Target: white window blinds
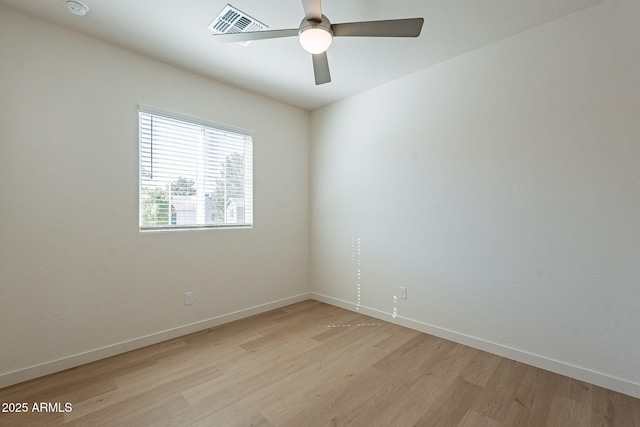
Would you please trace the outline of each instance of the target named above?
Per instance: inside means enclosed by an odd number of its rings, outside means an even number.
[[[139,222],[141,230],[207,227],[251,226],[253,218],[252,136],[217,128],[185,119],[139,110],[139,141],[140,147]]]

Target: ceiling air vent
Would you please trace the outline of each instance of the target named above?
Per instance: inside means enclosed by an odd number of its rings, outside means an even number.
[[[235,33],[261,31],[269,28],[265,25],[241,11],[228,4],[212,22],[207,26],[210,30],[217,34]],[[242,42],[243,45],[249,45],[250,41]]]

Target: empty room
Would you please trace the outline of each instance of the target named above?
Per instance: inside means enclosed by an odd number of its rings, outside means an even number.
[[[0,406],[0,425],[5,426],[599,426],[640,426],[640,3],[636,0],[324,0],[238,1],[223,0],[0,0]]]

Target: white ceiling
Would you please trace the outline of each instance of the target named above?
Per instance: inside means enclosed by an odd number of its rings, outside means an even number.
[[[417,17],[424,17],[426,21],[419,39],[389,38],[336,38],[328,53],[333,82],[317,87],[314,82],[311,58],[298,44],[297,38],[275,39],[254,42],[247,46],[218,43],[206,27],[228,3],[264,23],[271,29],[297,28],[304,15],[301,0],[254,1],[248,0],[81,0],[91,8],[85,17],[73,16],[66,8],[63,0],[0,0],[0,4],[92,36],[228,84],[255,92],[302,108],[311,110],[422,69],[593,5],[605,0],[323,0],[323,11],[333,23]]]

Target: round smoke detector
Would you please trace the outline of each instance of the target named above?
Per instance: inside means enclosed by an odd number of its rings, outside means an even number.
[[[75,15],[79,16],[83,16],[87,14],[89,10],[88,6],[81,2],[77,0],[66,0],[65,3],[69,11]]]

